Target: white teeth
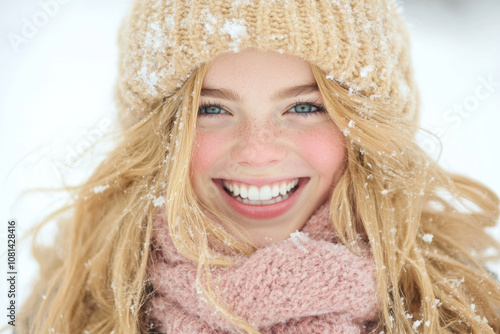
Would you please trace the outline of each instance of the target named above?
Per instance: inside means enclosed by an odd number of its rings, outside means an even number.
[[[290,182],[283,182],[271,185],[265,185],[261,187],[253,186],[249,186],[242,184],[231,183],[225,180],[223,182],[224,187],[232,193],[233,197],[239,196],[243,199],[250,201],[265,201],[269,202],[274,200],[278,202],[278,196],[282,196],[289,195],[288,193],[298,184],[299,179],[295,179]]]
[[[273,197],[272,194],[270,186],[268,186],[266,185],[260,189],[259,198],[261,200],[269,200]]]
[[[258,200],[260,195],[259,194],[259,189],[255,186],[250,186],[248,189],[248,199],[253,200]]]
[[[286,184],[282,183],[280,187],[280,193],[281,195],[285,195],[287,192],[287,188]]]
[[[274,185],[272,189],[272,197],[277,197],[280,193],[280,187],[278,185]]]
[[[249,197],[248,196],[247,192],[247,188],[245,186],[241,186],[240,189],[240,197],[245,198]]]

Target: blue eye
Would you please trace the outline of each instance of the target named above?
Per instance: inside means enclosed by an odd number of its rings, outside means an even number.
[[[323,107],[310,102],[297,102],[292,108],[288,110],[288,112],[298,114],[296,115],[305,116],[310,116],[317,113],[321,113],[325,112],[324,108]]]
[[[223,106],[221,106],[217,104],[204,104],[199,107],[198,115],[209,116],[217,116],[226,113],[222,107]]]

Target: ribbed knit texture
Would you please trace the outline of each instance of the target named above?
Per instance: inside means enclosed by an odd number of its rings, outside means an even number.
[[[136,0],[129,15],[122,24],[119,41],[121,51],[119,75],[116,90],[116,97],[122,124],[126,126],[134,123],[182,84],[194,68],[225,52],[236,51],[249,47],[275,51],[298,56],[318,66],[327,73],[327,77],[350,89],[352,93],[383,103],[392,114],[416,121],[418,105],[418,93],[413,81],[410,60],[410,52],[406,28],[398,14],[398,9],[393,0],[236,0],[232,1],[214,0]]]
[[[237,258],[235,267],[213,268],[211,272],[212,285],[230,309],[264,333],[342,334],[369,333],[377,323],[379,307],[377,296],[374,263],[367,243],[359,242],[360,256],[356,256],[338,241],[332,227],[328,208],[325,203],[310,218],[300,232],[293,233],[290,238],[259,249],[252,256]],[[150,320],[156,324],[155,330],[162,333],[190,334],[195,333],[235,333],[235,327],[218,314],[212,306],[201,298],[197,292],[196,265],[177,251],[170,237],[164,216],[161,212],[155,217],[153,243],[156,248],[148,269],[156,295],[148,304]]]

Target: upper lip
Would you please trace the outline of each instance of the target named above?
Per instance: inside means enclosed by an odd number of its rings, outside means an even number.
[[[260,186],[273,184],[281,182],[290,182],[296,179],[300,179],[302,177],[281,177],[277,178],[234,178],[226,179],[228,178],[220,179],[213,179],[216,180],[225,180],[225,181],[241,183],[249,185]]]

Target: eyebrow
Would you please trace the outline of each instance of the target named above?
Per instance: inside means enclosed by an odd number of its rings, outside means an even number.
[[[279,100],[293,97],[319,91],[317,83],[311,83],[307,84],[285,88],[278,91],[271,96],[271,101],[275,101]],[[201,96],[206,96],[224,99],[236,102],[242,102],[243,98],[235,91],[230,89],[220,88],[201,88]]]

